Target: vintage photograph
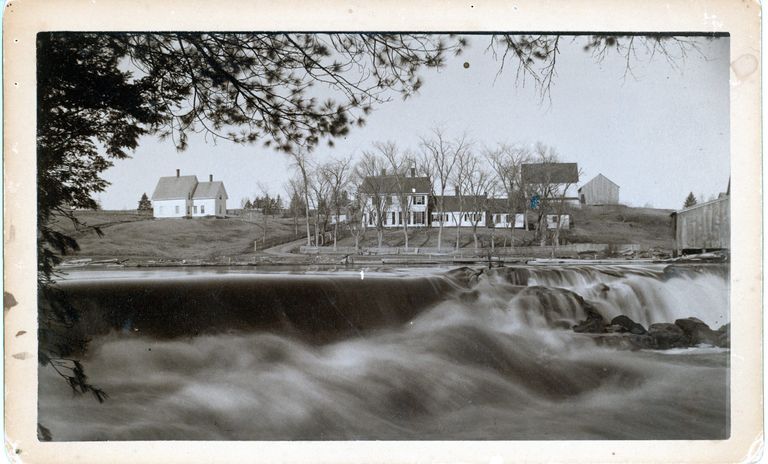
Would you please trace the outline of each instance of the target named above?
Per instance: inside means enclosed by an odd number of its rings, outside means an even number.
[[[525,32],[46,32],[36,35],[37,265],[38,272],[37,435],[40,441],[223,440],[727,440],[731,435],[731,197],[730,40],[729,33]]]

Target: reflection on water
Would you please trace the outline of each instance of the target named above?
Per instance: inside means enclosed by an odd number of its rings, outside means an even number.
[[[82,274],[62,285],[88,312],[81,329],[96,336],[83,362],[91,380],[111,395],[103,405],[88,397],[75,397],[54,373],[40,369],[39,422],[50,429],[55,440],[145,440],[168,439],[220,440],[361,439],[720,439],[728,436],[728,350],[708,348],[681,349],[673,351],[625,351],[597,346],[589,336],[572,332],[568,327],[585,317],[582,296],[608,318],[621,312],[646,325],[695,315],[715,328],[728,320],[728,274],[724,266],[677,269],[660,267],[578,267],[564,268],[506,268],[478,273],[470,269],[368,272],[363,279],[355,272],[268,275],[239,272],[186,274],[162,271],[94,280]]]

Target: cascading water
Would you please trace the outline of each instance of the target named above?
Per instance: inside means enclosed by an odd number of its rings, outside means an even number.
[[[644,325],[695,316],[714,328],[728,322],[728,267],[720,266],[567,267],[563,268],[526,267],[480,270],[320,273],[315,275],[271,274],[198,274],[163,277],[162,271],[142,277],[106,278],[74,278],[60,283],[70,299],[85,312],[80,329],[94,338],[82,361],[91,381],[111,395],[103,405],[88,397],[74,397],[51,369],[40,369],[39,422],[50,430],[54,440],[145,440],[168,439],[210,440],[447,439],[720,439],[728,437],[728,350],[709,347],[670,350],[621,350],[601,346],[587,334],[574,333],[571,327],[586,316],[585,307],[591,306],[607,319],[623,314]]]

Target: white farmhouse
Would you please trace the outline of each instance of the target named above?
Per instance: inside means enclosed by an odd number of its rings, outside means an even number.
[[[177,168],[176,176],[160,177],[152,196],[153,214],[154,218],[175,218],[212,216],[223,217],[226,213],[226,201],[228,197],[222,181],[216,181],[210,176],[208,182],[198,182],[197,177],[193,175],[189,176],[181,176]]]
[[[409,227],[424,227],[428,226],[427,217],[427,209],[431,187],[429,177],[416,177],[415,168],[410,168],[409,176],[401,175],[387,175],[383,171],[380,176],[371,176],[364,178],[359,190],[365,197],[365,210],[363,216],[363,222],[366,227],[376,227],[378,220],[378,215],[382,214],[382,224],[384,228],[401,227],[406,220]],[[404,210],[399,199],[401,195],[405,198],[403,202]]]

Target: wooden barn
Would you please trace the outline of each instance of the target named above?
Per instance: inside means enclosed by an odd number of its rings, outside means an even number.
[[[615,183],[603,175],[599,174],[578,189],[579,203],[583,205],[614,205],[619,204],[619,185]]]
[[[680,255],[695,252],[704,252],[718,250],[725,250],[730,248],[730,222],[729,195],[725,194],[714,200],[703,203],[672,213],[672,217],[675,240],[675,254]]]

